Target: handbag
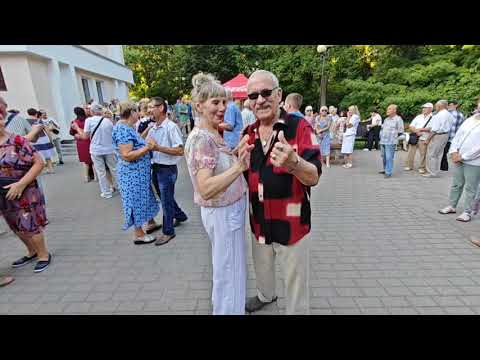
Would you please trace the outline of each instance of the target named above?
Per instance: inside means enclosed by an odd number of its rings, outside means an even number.
[[[414,133],[410,133],[408,144],[413,145],[417,145],[420,137],[417,133],[413,132]],[[430,116],[430,117],[426,123],[425,123],[423,127],[426,127],[432,118],[434,116]]]

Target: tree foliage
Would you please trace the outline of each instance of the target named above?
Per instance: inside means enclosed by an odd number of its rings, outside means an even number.
[[[480,94],[480,45],[338,45],[330,48],[325,63],[324,72],[328,82],[327,102],[345,108],[353,104],[357,104],[365,117],[372,107],[376,107],[383,113],[390,103],[398,104],[401,113],[407,120],[418,113],[422,104],[444,98],[456,98],[461,102],[463,111],[469,113],[474,109],[476,99]],[[276,74],[285,95],[292,92],[301,93],[304,97],[304,106],[311,105],[318,109],[322,62],[315,45],[154,45],[130,45],[125,48],[126,63],[133,70],[135,83],[130,90],[133,97],[140,98],[146,96],[160,95],[171,101],[191,92],[191,77],[200,71],[213,73],[221,82],[227,81],[239,73],[249,76],[255,69],[267,69]]]

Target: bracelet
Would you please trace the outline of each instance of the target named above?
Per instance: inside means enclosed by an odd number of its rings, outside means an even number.
[[[293,168],[288,169],[289,174],[290,173],[293,173],[297,167],[299,163],[300,160],[298,154],[296,156],[296,162]]]

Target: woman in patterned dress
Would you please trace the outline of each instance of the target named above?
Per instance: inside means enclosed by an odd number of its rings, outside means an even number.
[[[321,155],[325,160],[326,166],[330,169],[330,152],[331,140],[330,133],[331,119],[328,113],[328,109],[326,106],[322,106],[320,110],[320,115],[315,118],[315,124],[314,129],[318,140],[320,145]]]
[[[36,149],[22,136],[12,134],[6,131],[4,118],[0,114],[0,188],[0,213],[4,218],[8,226],[27,248],[27,255],[19,259],[11,265],[15,268],[23,266],[33,261],[38,260],[33,272],[40,272],[46,269],[51,261],[51,257],[46,246],[43,230],[47,223],[44,196],[35,178],[41,173],[45,162]]]
[[[113,143],[118,160],[117,168],[118,180],[123,206],[125,221],[123,229],[126,230],[133,225],[135,236],[134,244],[138,245],[152,243],[157,239],[149,233],[159,229],[162,225],[157,225],[154,218],[159,212],[159,206],[151,187],[151,175],[150,152],[156,144],[154,140],[150,139],[147,144],[135,130],[134,125],[138,121],[139,114],[134,102],[126,101],[119,104],[120,119],[115,126],[112,133]],[[146,234],[142,226],[148,223]]]

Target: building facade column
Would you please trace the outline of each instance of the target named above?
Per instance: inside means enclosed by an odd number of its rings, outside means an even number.
[[[80,89],[75,68],[72,64],[68,64],[68,67],[70,75],[70,79],[72,86],[72,93],[75,100],[76,98],[76,103],[79,104],[78,106],[83,103],[83,98],[80,93],[79,90]]]
[[[114,79],[114,96],[117,100],[118,99],[120,98],[119,93],[119,84],[118,80]]]
[[[61,129],[60,136],[61,138],[65,138],[67,134],[68,136],[69,125],[65,115],[63,97],[61,89],[61,76],[59,63],[56,59],[51,59],[48,64],[49,84],[51,89],[54,108],[56,115],[56,119],[59,123]]]

